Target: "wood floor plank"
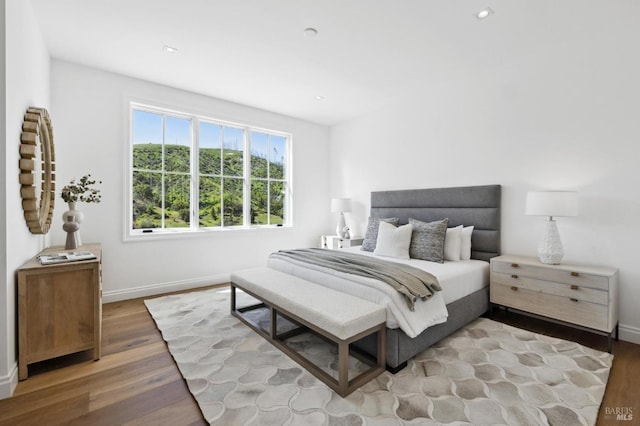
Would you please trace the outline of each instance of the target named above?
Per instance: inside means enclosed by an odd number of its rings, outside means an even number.
[[[52,393],[42,393],[34,392],[12,397],[1,403],[2,410],[0,410],[0,424],[10,424],[18,419],[25,421],[31,417],[38,417],[38,410],[42,410],[64,402],[72,400],[79,397],[86,401],[87,408],[88,402],[89,392],[74,389],[70,392],[59,389]]]
[[[0,421],[7,421],[12,417],[24,414],[29,411],[36,409],[84,394],[91,395],[92,401],[98,395],[109,391],[115,388],[120,389],[122,394],[126,393],[126,389],[139,386],[137,382],[144,381],[155,382],[160,377],[166,375],[166,371],[171,371],[174,377],[181,377],[170,354],[161,354],[152,357],[139,360],[94,374],[83,376],[78,379],[28,392],[13,397],[7,400],[5,410],[0,411]],[[96,388],[95,383],[100,383],[100,387]]]
[[[29,379],[19,383],[13,397],[0,401],[0,425],[55,425],[60,424],[89,425],[201,425],[205,423],[198,406],[190,393],[153,320],[147,311],[142,298],[103,305],[103,357],[96,363],[82,353],[52,362],[37,363]],[[640,402],[636,391],[640,378],[640,346],[620,341],[613,344],[614,362],[598,419],[597,426],[620,425],[615,419],[605,415],[604,408],[631,407],[636,415],[640,410]],[[491,318],[536,332],[570,340],[601,350],[606,349],[606,338],[586,332],[509,312],[498,312]]]
[[[640,346],[626,342],[615,342],[614,349],[614,368],[612,368],[598,418],[598,425],[614,424],[618,425],[626,423],[625,421],[617,421],[614,415],[607,415],[607,408],[615,411],[616,408],[632,408],[634,424],[640,424],[640,396],[637,391],[640,385]]]
[[[70,424],[88,412],[89,394],[84,392],[83,394],[57,401],[53,403],[28,411],[16,416],[12,416],[7,420],[0,421],[0,424],[17,426],[20,425],[42,425],[53,426]]]
[[[142,360],[153,357],[155,355],[167,353],[166,343],[162,342],[158,342],[135,348],[128,351],[118,353],[103,357],[97,361],[89,361],[79,364],[72,365],[61,369],[53,370],[44,374],[32,376],[27,380],[20,382],[17,387],[14,396],[18,396],[22,394],[53,386],[60,385],[83,377],[97,374],[120,366],[124,366],[129,364],[134,360]]]
[[[134,312],[130,315],[125,317],[117,317],[107,321],[103,321],[102,354],[107,355],[120,352],[151,343],[159,342],[163,342],[161,335],[157,331],[155,323],[150,317],[149,313],[145,310],[144,312]]]
[[[115,424],[120,425],[148,415],[165,407],[184,399],[186,395],[190,395],[183,379],[181,377],[176,380],[165,384],[161,387],[141,392],[128,398],[89,412],[78,419],[79,424],[85,424],[95,426],[111,426]]]
[[[123,426],[145,426],[149,425],[160,426],[191,425],[207,425],[207,422],[201,417],[196,401],[188,397],[154,412],[125,423]]]
[[[144,304],[145,303],[141,303],[142,299],[132,299],[128,300],[122,301],[106,304],[103,306],[109,306],[109,309],[103,311],[103,321],[107,321],[113,318],[124,317],[128,317],[132,314],[138,312],[146,312],[146,308]]]
[[[163,368],[155,370],[143,375],[138,374],[134,379],[130,378],[126,381],[120,380],[91,392],[89,410],[94,411],[115,404],[157,388],[176,381],[182,380],[182,376],[176,367],[172,366],[168,366]]]

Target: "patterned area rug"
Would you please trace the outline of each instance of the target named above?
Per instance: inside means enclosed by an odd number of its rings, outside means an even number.
[[[487,319],[480,318],[411,360],[406,368],[394,375],[385,372],[344,399],[230,314],[229,291],[225,289],[194,292],[151,299],[145,302],[204,416],[213,425],[380,425],[431,424],[594,425],[601,403],[613,358],[611,354],[587,348],[578,344],[529,332]],[[305,339],[303,334],[292,344],[328,371],[335,370],[336,360],[335,351],[320,340]],[[249,296],[239,293],[239,306],[250,303]],[[360,368],[355,361],[351,368]]]

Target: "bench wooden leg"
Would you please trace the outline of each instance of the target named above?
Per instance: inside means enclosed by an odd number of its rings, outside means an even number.
[[[348,393],[349,385],[348,369],[349,363],[349,344],[343,340],[338,343],[338,386],[339,388],[338,393],[343,396]]]
[[[271,306],[269,307],[270,313],[270,335],[271,339],[275,339],[274,340],[278,338],[277,333],[277,311]]]
[[[231,313],[235,313],[236,311],[236,288],[233,284],[230,286],[231,294],[230,298],[231,308]]]

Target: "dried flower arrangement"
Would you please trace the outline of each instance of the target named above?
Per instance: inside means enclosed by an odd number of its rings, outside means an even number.
[[[103,182],[91,179],[91,175],[87,174],[80,179],[78,183],[76,183],[75,178],[71,180],[69,184],[64,187],[61,192],[61,196],[64,201],[68,203],[80,202],[93,203],[99,203],[101,200],[100,190],[92,187],[96,183],[100,184]]]

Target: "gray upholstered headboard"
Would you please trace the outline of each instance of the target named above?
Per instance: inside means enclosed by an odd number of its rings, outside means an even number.
[[[412,218],[428,222],[448,218],[448,227],[462,225],[475,227],[472,236],[472,259],[487,260],[500,254],[501,194],[501,185],[476,186],[387,191],[371,192],[371,217],[399,217],[401,225],[407,223],[409,218]]]

